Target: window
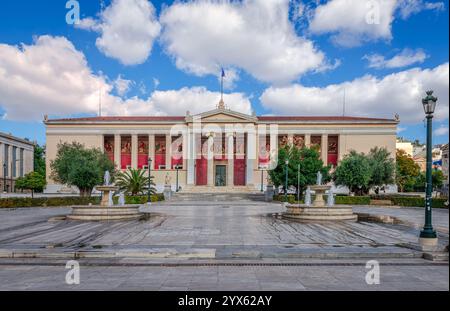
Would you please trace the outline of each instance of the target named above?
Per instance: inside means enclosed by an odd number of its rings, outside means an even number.
[[[12,151],[12,165],[11,163],[12,169],[12,177],[17,177],[17,147],[15,146],[13,146]]]
[[[24,176],[24,149],[20,149],[20,161],[19,172],[19,176],[22,177]]]

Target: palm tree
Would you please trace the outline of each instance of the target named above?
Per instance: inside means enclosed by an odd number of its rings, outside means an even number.
[[[145,194],[148,190],[148,177],[144,176],[145,174],[145,170],[139,169],[128,169],[127,171],[118,173],[116,176],[115,181],[116,186],[118,186],[120,190],[132,195]],[[156,194],[155,184],[153,181],[154,176],[151,176],[150,179],[151,188],[150,189],[151,194]]]

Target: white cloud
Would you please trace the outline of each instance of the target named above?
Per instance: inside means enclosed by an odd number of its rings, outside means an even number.
[[[63,37],[42,36],[37,38],[32,45],[13,46],[5,44],[0,44],[0,106],[5,112],[4,119],[28,121],[42,120],[44,113],[53,116],[68,116],[76,114],[96,114],[98,110],[99,98],[99,90],[101,90],[102,112],[107,115],[184,115],[186,111],[199,112],[215,108],[220,98],[220,93],[209,91],[203,87],[183,88],[179,90],[155,91],[146,99],[134,97],[125,100],[118,96],[114,96],[111,92],[118,85],[117,80],[110,85],[105,77],[92,73],[82,52],[76,50],[72,43]],[[249,98],[244,93],[234,93],[225,95],[225,103],[232,109],[246,113],[251,113],[251,106]],[[119,80],[125,80],[119,75]]]
[[[223,86],[225,90],[230,90],[236,87],[236,82],[240,79],[238,71],[235,69],[231,68],[225,70],[225,76],[223,79]],[[218,78],[219,83],[221,80],[221,73],[219,73]]]
[[[131,87],[131,86],[135,84],[132,80],[123,79],[121,75],[119,75],[114,82],[114,86],[118,95],[120,96],[124,96],[129,90]]]
[[[400,133],[405,131],[406,129],[407,131],[407,127],[397,126],[397,133]]]
[[[189,2],[177,2],[163,10],[160,19],[163,28],[161,39],[167,53],[173,57],[178,68],[193,74],[200,76],[211,74],[216,76],[220,71],[220,67],[243,69],[259,80],[274,83],[285,83],[296,79],[306,72],[311,71],[321,66],[324,62],[324,54],[315,47],[312,42],[296,34],[293,25],[289,20],[289,0],[246,0],[239,2],[201,0]]]
[[[111,4],[102,11],[99,15],[99,19],[95,20],[91,18],[82,19],[76,27],[83,29],[92,30],[100,33],[101,35],[96,41],[96,46],[107,56],[118,60],[125,65],[134,65],[143,63],[150,55],[154,40],[158,37],[161,28],[155,15],[155,8],[148,0],[113,0]]]
[[[379,69],[384,68],[399,68],[409,66],[413,64],[419,63],[423,63],[426,58],[428,57],[425,52],[421,49],[413,50],[405,48],[401,52],[389,59],[386,59],[383,55],[377,54],[365,55],[362,59],[367,59],[369,63],[368,66],[371,68],[375,68]]]
[[[439,11],[444,10],[445,6],[446,5],[442,2],[425,2],[422,0],[399,0],[398,3],[398,8],[400,16],[402,19],[406,19],[412,15],[424,10],[437,10]]]
[[[272,113],[288,115],[341,115],[343,110],[343,96],[345,88],[346,115],[374,117],[382,117],[393,118],[394,114],[398,113],[402,122],[420,122],[424,117],[421,98],[425,96],[425,91],[432,88],[439,99],[435,114],[436,119],[447,119],[449,110],[449,99],[448,95],[449,83],[449,64],[445,63],[432,69],[423,69],[416,68],[388,75],[381,79],[368,75],[340,84],[334,84],[323,87],[306,87],[299,84],[295,84],[288,87],[271,87],[265,90],[260,98],[262,105]]]
[[[359,45],[366,41],[383,39],[388,40],[392,39],[391,26],[394,16],[396,5],[396,0],[365,1],[357,0],[331,0],[324,4],[318,6],[314,12],[310,21],[309,30],[314,34],[332,33],[332,41],[338,45],[349,47]]]
[[[106,83],[104,78],[93,74],[89,68],[83,53],[76,50],[72,43],[63,37],[42,36],[37,38],[32,45],[13,46],[5,44],[0,44],[0,104],[6,112],[8,120],[31,120],[42,119],[43,114],[70,114],[80,112],[86,112],[91,113],[97,111],[99,92],[100,88],[107,92],[111,91],[112,87]]]
[[[444,136],[449,134],[449,127],[445,125],[442,125],[434,131],[434,135],[439,136]]]
[[[309,30],[314,34],[323,34],[327,33],[332,34],[331,39],[336,45],[347,47],[351,47],[360,45],[365,42],[370,41],[384,40],[388,41],[392,39],[392,23],[398,14],[402,19],[406,19],[410,16],[424,10],[443,10],[445,6],[443,2],[428,2],[421,0],[369,0],[365,1],[359,0],[331,0],[323,4],[317,6],[310,18]]]
[[[178,90],[154,91],[147,100],[143,100],[135,97],[125,100],[119,105],[115,103],[107,109],[107,113],[113,115],[184,115],[188,110],[192,114],[203,112],[209,110],[215,109],[220,99],[220,92],[212,92],[203,87],[193,87],[189,88],[185,87]],[[227,107],[234,110],[249,114],[251,113],[251,104],[248,97],[242,93],[224,94],[224,100]]]
[[[153,83],[154,89],[157,89],[160,84],[160,83],[159,79],[155,78],[153,78]]]

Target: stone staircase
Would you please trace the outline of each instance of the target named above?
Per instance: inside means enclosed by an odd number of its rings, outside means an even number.
[[[173,193],[171,201],[191,201],[214,202],[221,201],[219,202],[239,201],[243,200],[252,201],[264,201],[264,193],[256,191],[252,188],[246,187],[218,187],[198,186],[193,187],[186,187],[181,191],[177,193]]]

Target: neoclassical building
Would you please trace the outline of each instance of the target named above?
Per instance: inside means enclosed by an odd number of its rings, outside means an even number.
[[[18,177],[22,177],[30,172],[34,170],[34,153],[35,143],[6,133],[0,132],[0,163],[1,167],[0,172],[0,192],[11,192],[15,190],[15,182]]]
[[[253,191],[263,189],[267,181],[267,169],[276,164],[278,148],[286,144],[292,144],[298,147],[304,146],[317,148],[324,163],[336,166],[343,157],[351,150],[367,153],[373,146],[386,147],[395,158],[397,120],[391,119],[333,116],[329,117],[293,116],[263,116],[249,115],[227,109],[222,101],[216,109],[195,115],[188,112],[183,116],[155,116],[97,117],[54,119],[45,118],[44,122],[46,126],[47,193],[74,191],[64,186],[57,184],[49,178],[51,160],[55,158],[58,143],[75,141],[83,144],[87,147],[96,147],[102,149],[116,165],[117,169],[138,168],[148,170],[148,164],[151,163],[151,173],[160,192],[168,180],[174,190],[177,182],[183,191]]]

